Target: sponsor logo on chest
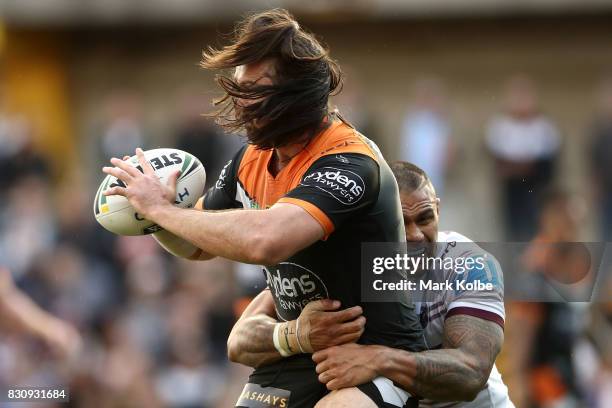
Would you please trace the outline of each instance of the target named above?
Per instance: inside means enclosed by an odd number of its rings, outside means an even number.
[[[344,169],[340,169],[332,167],[324,167],[306,175],[302,181],[301,185],[315,187],[327,193],[345,205],[350,205],[356,203],[364,196],[365,186],[363,179],[357,174],[351,171]]]

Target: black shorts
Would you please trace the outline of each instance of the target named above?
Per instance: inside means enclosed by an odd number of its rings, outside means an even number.
[[[296,355],[267,366],[258,368],[249,376],[249,381],[245,386],[235,407],[246,408],[311,408],[328,393],[325,385],[319,382],[315,367],[310,355]]]
[[[288,358],[274,364],[256,369],[250,376],[237,401],[236,408],[311,408],[329,392],[324,384],[320,383],[310,356],[301,355]],[[418,400],[411,398],[407,392],[398,387],[390,380],[379,376],[371,382],[358,386],[379,408],[418,408]]]

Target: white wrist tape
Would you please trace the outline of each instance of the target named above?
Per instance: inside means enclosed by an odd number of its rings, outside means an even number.
[[[276,323],[274,328],[273,337],[273,342],[275,349],[282,355],[280,356],[287,357],[291,355],[291,354],[282,347],[281,346],[279,341],[279,337],[280,333],[279,334],[280,327],[282,323]]]

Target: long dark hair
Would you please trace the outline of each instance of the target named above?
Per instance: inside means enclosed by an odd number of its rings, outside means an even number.
[[[203,52],[201,67],[208,69],[226,69],[270,59],[274,61],[275,73],[272,85],[240,85],[229,76],[217,75],[217,82],[225,92],[225,96],[214,101],[219,108],[213,115],[225,129],[234,132],[244,129],[247,124],[257,122],[257,127],[249,127],[248,140],[259,148],[268,149],[300,141],[296,138],[314,136],[325,124],[324,118],[328,116],[328,101],[330,94],[340,90],[342,73],[337,63],[329,57],[328,50],[311,34],[303,30],[292,16],[284,9],[274,9],[245,17],[236,27],[233,42],[219,50],[210,48]],[[258,101],[236,109],[235,99],[256,100]]]

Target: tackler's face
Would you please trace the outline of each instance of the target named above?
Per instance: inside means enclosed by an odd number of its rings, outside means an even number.
[[[433,256],[438,235],[439,215],[439,205],[440,201],[436,196],[434,191],[428,184],[419,189],[411,192],[400,191],[400,196],[406,236],[408,244],[409,253],[420,252],[424,252],[426,256]]]

